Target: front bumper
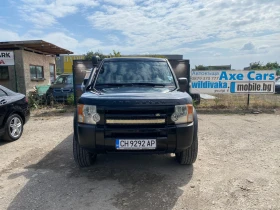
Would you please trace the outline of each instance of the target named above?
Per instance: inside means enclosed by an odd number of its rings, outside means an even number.
[[[76,137],[81,147],[85,149],[99,153],[122,152],[126,152],[153,153],[170,153],[179,152],[186,149],[191,146],[193,139],[194,127],[193,123],[177,125],[170,125],[163,128],[129,128],[129,126],[126,128],[107,128],[106,126],[90,125],[78,123],[76,129]],[[116,138],[129,139],[147,139],[152,138],[156,139],[157,143],[156,149],[152,150],[116,150]]]

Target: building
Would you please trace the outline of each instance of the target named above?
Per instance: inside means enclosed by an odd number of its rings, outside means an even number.
[[[72,73],[72,70],[73,60],[83,60],[85,57],[85,55],[62,55],[58,57],[57,56],[56,61],[57,71],[60,73]]]
[[[47,85],[54,81],[56,73],[56,67],[55,58],[61,54],[73,54],[73,52],[59,47],[53,44],[46,42],[42,40],[31,40],[27,41],[22,41],[0,42],[0,84],[16,92],[27,94],[34,86],[39,85]]]

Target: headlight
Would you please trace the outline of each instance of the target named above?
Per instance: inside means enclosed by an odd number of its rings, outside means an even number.
[[[176,105],[175,108],[175,112],[172,114],[171,119],[173,121],[177,124],[188,123],[193,122],[193,106],[190,104],[186,104],[188,105]]]
[[[97,112],[96,106],[90,105],[88,105],[78,104],[78,122],[80,123],[91,124],[95,124],[100,121],[100,116]]]

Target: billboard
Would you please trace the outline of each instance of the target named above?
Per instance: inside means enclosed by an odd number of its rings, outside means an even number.
[[[0,51],[0,66],[3,66],[14,65],[14,52],[12,51]]]
[[[225,71],[211,71],[207,70],[203,71],[199,70],[193,70],[191,73],[190,93],[195,93],[218,94],[225,94],[248,93],[252,94],[271,93],[275,93],[275,84],[276,72],[272,70],[268,70],[254,71],[256,70],[242,71],[231,70]]]

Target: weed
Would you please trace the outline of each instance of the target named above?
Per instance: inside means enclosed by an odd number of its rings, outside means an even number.
[[[67,99],[67,104],[72,105],[74,105],[74,94],[71,94]]]

